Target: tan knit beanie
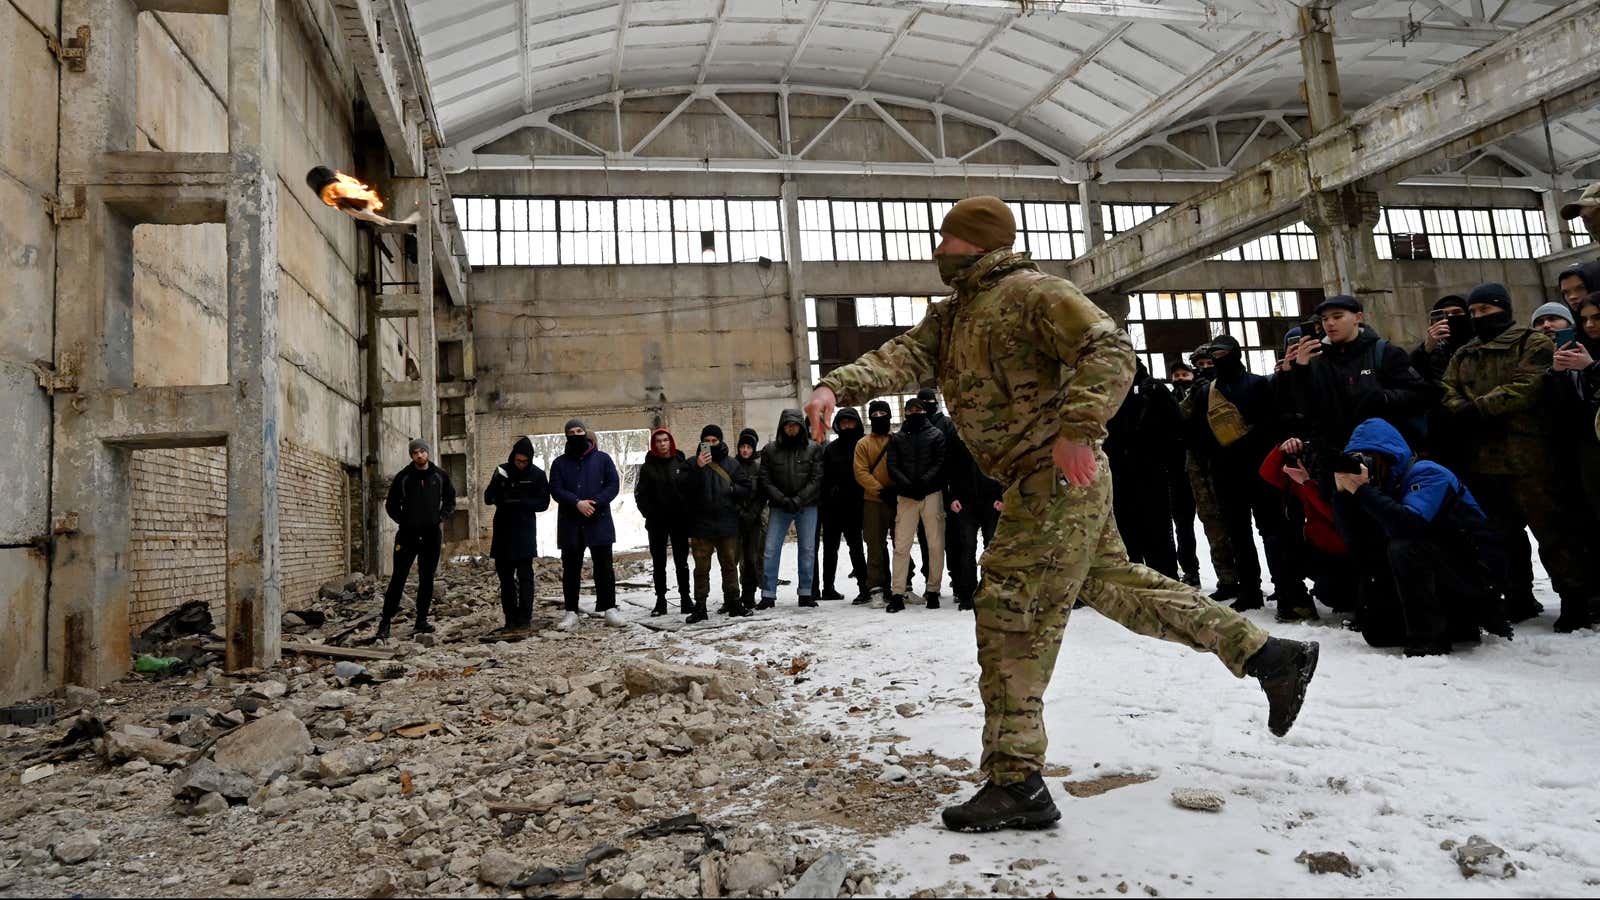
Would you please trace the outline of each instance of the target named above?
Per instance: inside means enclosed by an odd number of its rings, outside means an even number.
[[[986,252],[1011,246],[1015,243],[1016,230],[1015,219],[1011,211],[1001,199],[991,196],[980,196],[964,199],[955,204],[945,217],[940,227],[941,233],[972,243]]]

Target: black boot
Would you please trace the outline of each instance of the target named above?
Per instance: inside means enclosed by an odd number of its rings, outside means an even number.
[[[896,594],[891,596],[885,608],[885,612],[890,613],[897,613],[905,609],[904,599],[902,595]]]
[[[1241,612],[1265,608],[1265,599],[1258,588],[1257,590],[1241,594],[1230,604],[1230,608],[1237,612]]]
[[[726,615],[730,617],[750,617],[754,615],[754,611],[750,604],[739,600],[735,600],[725,604]]]
[[[1192,587],[1199,587],[1201,583],[1198,572],[1191,571],[1184,573],[1181,579],[1183,583]]]
[[[692,607],[686,619],[686,624],[690,625],[705,621],[709,618],[706,612],[704,601],[700,601]]]
[[[798,600],[798,606],[805,608],[815,608],[818,606],[818,602],[815,597],[807,596],[801,596]]]
[[[862,589],[852,601],[852,605],[866,605],[871,602],[872,592],[870,589]]]
[[[1256,678],[1267,696],[1269,703],[1269,728],[1275,736],[1283,737],[1294,723],[1305,698],[1307,689],[1315,673],[1319,654],[1319,644],[1315,642],[1300,642],[1273,637],[1246,662],[1245,673]]]
[[[373,638],[376,641],[389,639],[391,622],[388,618],[381,619]]]
[[[425,620],[419,620],[414,627],[414,634],[431,634],[435,632],[435,628]]]
[[[760,610],[767,610],[775,607],[775,598],[766,597],[762,597],[760,601],[756,604],[755,609]]]
[[[1218,589],[1209,595],[1212,600],[1219,602],[1226,602],[1240,597],[1242,593],[1240,586],[1236,583],[1223,583],[1218,585]]]
[[[931,591],[925,593],[924,597],[925,603],[925,608],[931,610],[940,608],[940,593]]]
[[[696,604],[688,599],[680,596],[680,613],[687,615],[692,614],[696,609]],[[662,603],[664,606],[664,599]]]
[[[828,587],[824,591],[821,599],[827,601],[837,601],[845,599],[844,596],[832,587]]]
[[[1592,602],[1584,602],[1563,598],[1560,613],[1554,623],[1553,628],[1556,633],[1571,633],[1595,625],[1594,605]]]
[[[989,781],[967,802],[943,809],[942,818],[945,826],[953,831],[976,832],[990,832],[1006,829],[1038,829],[1050,827],[1060,819],[1060,814],[1041,775],[1036,772],[1023,781],[1015,784],[1003,786]]]
[[[1519,624],[1540,615],[1544,611],[1544,607],[1530,595],[1519,597],[1506,596],[1505,604],[1508,620],[1514,624]]]
[[[651,617],[660,617],[666,615],[668,610],[667,602],[665,597],[658,597],[656,601],[655,605],[650,614]]]

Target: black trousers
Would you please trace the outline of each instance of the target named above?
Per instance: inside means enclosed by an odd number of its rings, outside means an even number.
[[[859,580],[866,569],[864,550],[862,509],[858,506],[855,510],[832,508],[823,508],[821,517],[822,583],[826,590],[833,591],[835,587],[839,555],[839,543],[842,537],[846,545],[852,569],[850,576]]]
[[[434,580],[441,551],[441,532],[438,526],[420,529],[402,526],[397,535],[393,556],[393,572],[385,594],[382,616],[384,622],[392,620],[399,612],[405,584],[414,562],[418,568],[418,585],[416,596],[416,622],[426,623],[433,593]]]
[[[1172,519],[1166,474],[1145,469],[1137,464],[1125,464],[1112,467],[1113,489],[1113,513],[1119,533],[1127,550],[1130,561],[1142,564],[1172,579],[1176,579],[1179,574],[1172,529]]]
[[[658,603],[664,603],[667,595],[668,587],[667,553],[670,546],[676,572],[678,592],[681,606],[686,608],[690,605],[691,589],[689,562],[689,538],[686,522],[669,520],[665,522],[647,521],[646,525],[650,552],[652,558],[655,595]]]
[[[1442,648],[1461,640],[1478,640],[1480,622],[1486,623],[1500,616],[1497,597],[1475,567],[1461,564],[1459,555],[1426,538],[1385,540],[1380,537],[1362,541],[1358,554],[1362,568],[1370,575],[1363,587],[1360,617],[1364,637],[1374,646],[1405,646],[1415,648]]]
[[[764,575],[765,538],[767,527],[767,516],[764,512],[747,522],[741,517],[739,539],[739,580],[740,598],[744,604],[753,606]]]
[[[959,602],[972,602],[978,585],[978,539],[981,533],[985,549],[993,541],[1000,514],[991,505],[981,511],[964,505],[961,513],[947,512],[945,521],[946,529],[946,562],[955,599]]]
[[[1306,597],[1303,574],[1297,571],[1285,536],[1288,526],[1280,504],[1280,494],[1259,477],[1259,467],[1265,452],[1258,457],[1252,450],[1221,452],[1212,462],[1211,475],[1223,526],[1233,547],[1238,581],[1246,595],[1261,590],[1261,568],[1251,529],[1252,518],[1256,532],[1260,534],[1274,588],[1280,599],[1299,605]]]
[[[1198,574],[1197,540],[1195,532],[1196,504],[1187,469],[1181,464],[1168,471],[1169,484],[1168,489],[1172,520],[1175,532],[1177,560],[1183,574]]]
[[[562,549],[564,608],[570,612],[579,612],[579,598],[584,552],[587,548],[593,561],[594,577],[597,600],[595,609],[598,613],[616,607],[616,587],[612,545],[586,547],[581,546]]]
[[[1500,532],[1509,557],[1509,582],[1504,593],[1515,615],[1519,606],[1532,603],[1533,572],[1526,530],[1532,530],[1542,562],[1563,605],[1585,608],[1600,592],[1600,579],[1594,567],[1595,539],[1584,527],[1591,518],[1578,510],[1584,501],[1580,483],[1558,491],[1554,480],[1544,475],[1487,475],[1468,472],[1463,479],[1494,527]]]
[[[495,559],[495,566],[501,589],[501,602],[507,628],[528,627],[532,622],[535,587],[533,561],[532,557],[523,559]]]

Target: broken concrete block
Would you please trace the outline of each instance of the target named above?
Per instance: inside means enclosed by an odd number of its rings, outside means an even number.
[[[208,793],[216,793],[230,799],[245,801],[254,792],[256,785],[254,779],[236,772],[223,769],[211,760],[202,758],[191,765],[180,774],[173,790],[174,796],[183,800],[196,801]]]
[[[311,738],[303,723],[287,710],[281,710],[243,727],[219,740],[215,747],[214,759],[220,768],[241,773],[259,781],[265,781],[278,774],[294,771],[299,764],[301,757],[314,751]]]
[[[158,739],[138,736],[122,732],[112,732],[105,735],[101,753],[108,762],[115,764],[134,759],[141,759],[152,764],[170,767],[186,764],[193,753],[190,748]]]

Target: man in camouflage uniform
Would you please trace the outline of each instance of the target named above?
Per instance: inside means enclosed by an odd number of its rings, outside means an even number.
[[[944,810],[946,827],[971,831],[1047,827],[1060,817],[1041,776],[1046,747],[1042,702],[1075,597],[1137,633],[1166,639],[1217,654],[1234,674],[1258,677],[1269,698],[1269,727],[1281,736],[1294,721],[1315,668],[1317,646],[1271,638],[1251,622],[1180,583],[1129,562],[1112,520],[1110,477],[1096,477],[1107,464],[1100,448],[1106,422],[1124,397],[1134,374],[1135,358],[1128,336],[1069,282],[1041,273],[1027,256],[1012,252],[1016,224],[1003,202],[991,196],[958,202],[945,219],[935,261],[955,296],[932,304],[920,325],[822,379],[806,408],[815,433],[823,434],[838,402],[858,402],[937,377],[962,439],[985,472],[1007,486],[997,534],[982,558],[983,578],[975,602],[981,692],[986,710],[982,767],[990,780],[971,801]]]
[[[1443,405],[1463,453],[1461,477],[1509,547],[1516,548],[1515,538],[1531,527],[1544,565],[1563,606],[1555,628],[1568,632],[1589,626],[1600,603],[1600,571],[1593,566],[1594,538],[1585,527],[1587,517],[1571,505],[1583,502],[1578,492],[1562,492],[1551,470],[1553,412],[1546,403],[1545,373],[1553,364],[1555,345],[1547,335],[1517,325],[1511,313],[1511,299],[1504,285],[1489,282],[1475,287],[1467,299],[1475,337],[1454,354],[1445,372]],[[1533,574],[1528,554],[1511,551],[1508,584],[1503,587],[1509,619],[1521,622],[1543,610],[1532,594]]]

